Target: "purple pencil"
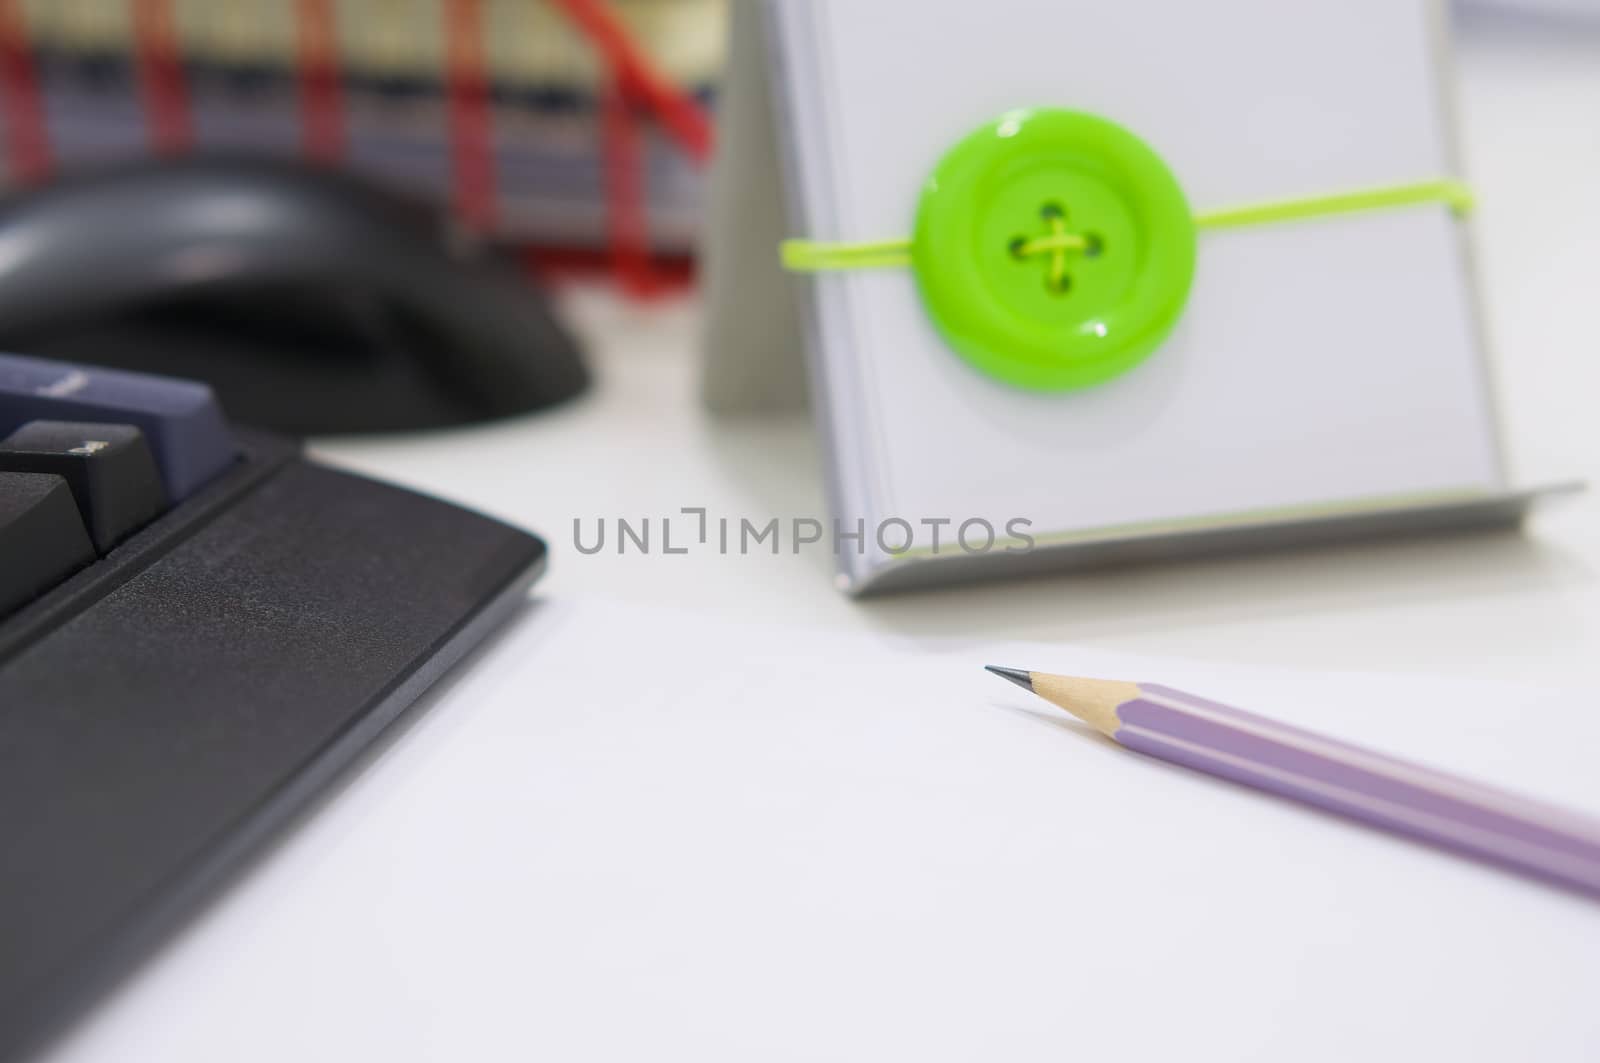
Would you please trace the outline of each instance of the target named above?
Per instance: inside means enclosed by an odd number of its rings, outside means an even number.
[[[1287,797],[1448,848],[1517,871],[1600,896],[1600,821],[1297,728],[1181,691],[1154,684],[1078,678],[989,666],[991,671],[1045,698],[1133,750]]]

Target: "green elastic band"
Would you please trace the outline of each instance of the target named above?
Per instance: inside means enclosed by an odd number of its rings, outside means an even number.
[[[1309,197],[1236,206],[1197,213],[1194,219],[1198,229],[1220,229],[1309,219],[1370,210],[1395,208],[1441,202],[1458,215],[1471,211],[1475,200],[1467,184],[1450,178]],[[911,240],[905,239],[837,243],[792,239],[780,243],[781,264],[790,271],[811,272],[857,269],[903,267],[911,264]],[[1050,236],[1031,242],[1028,253],[1052,248]]]
[[[911,240],[905,239],[850,243],[830,243],[791,239],[782,242],[780,246],[782,262],[786,269],[803,272],[865,268],[903,267],[911,264]]]
[[[1330,216],[1339,214],[1442,202],[1458,215],[1468,213],[1474,205],[1473,194],[1463,182],[1445,179],[1402,185],[1390,186],[1310,197],[1236,206],[1197,213],[1194,218],[1197,228],[1229,228]]]

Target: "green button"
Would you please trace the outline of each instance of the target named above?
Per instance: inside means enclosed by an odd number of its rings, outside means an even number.
[[[1155,350],[1177,322],[1189,293],[1195,264],[1196,234],[1191,210],[1172,172],[1143,141],[1114,123],[1089,114],[1058,109],[1012,111],[961,140],[941,160],[925,184],[918,208],[911,253],[917,283],[929,314],[950,345],[973,366],[1009,384],[1036,390],[1062,390],[1097,385],[1132,368]]]

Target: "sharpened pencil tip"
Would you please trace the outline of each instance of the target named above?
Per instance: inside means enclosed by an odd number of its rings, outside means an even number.
[[[985,669],[1031,692],[1034,688],[1030,673],[1024,670],[988,665]]]

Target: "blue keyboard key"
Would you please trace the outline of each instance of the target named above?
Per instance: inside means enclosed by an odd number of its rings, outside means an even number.
[[[189,381],[78,364],[0,353],[0,438],[35,420],[120,423],[139,427],[154,453],[170,500],[179,502],[225,469],[237,457],[238,449],[210,387]]]

